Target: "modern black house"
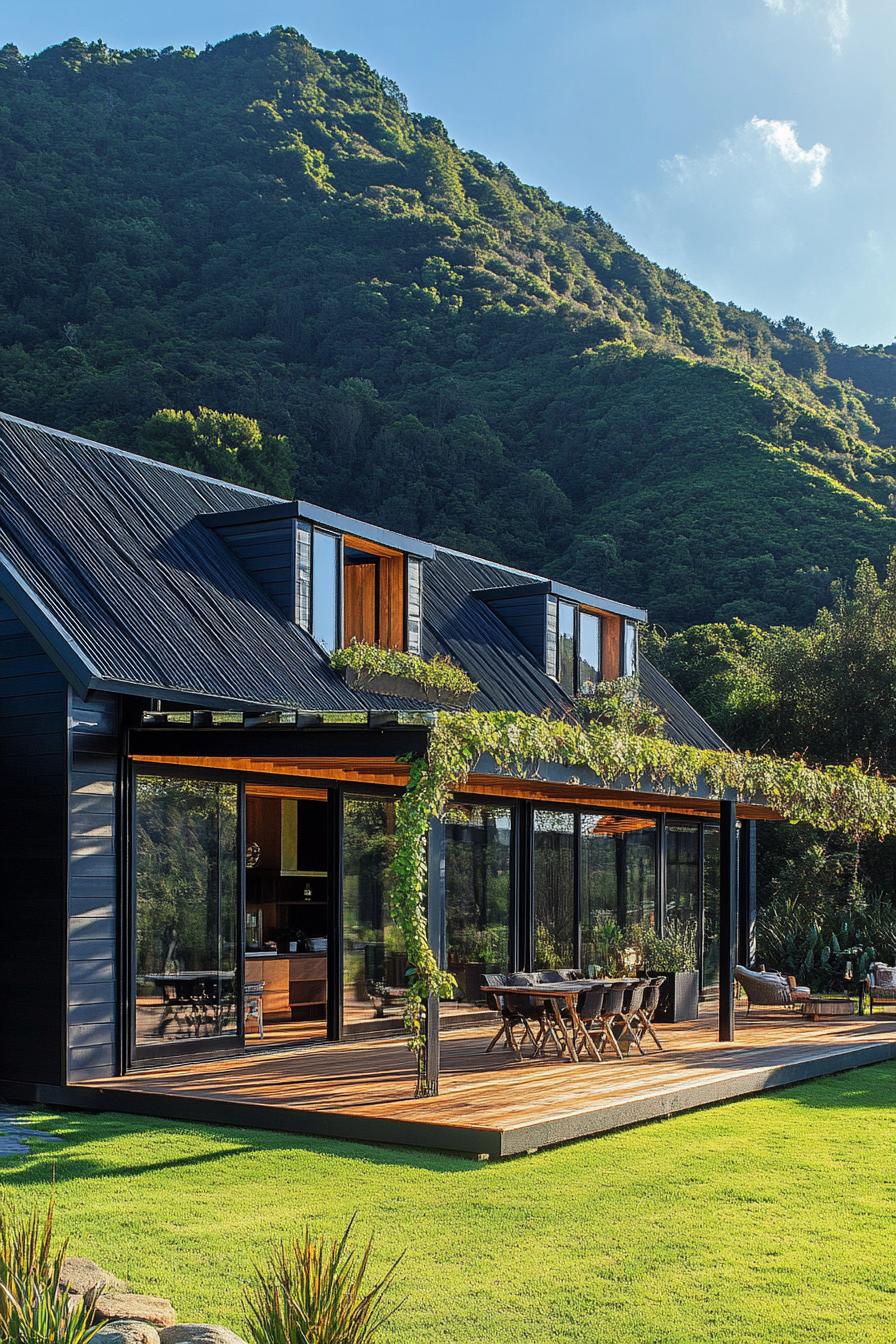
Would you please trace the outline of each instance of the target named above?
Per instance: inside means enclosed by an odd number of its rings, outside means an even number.
[[[354,640],[456,661],[478,685],[474,707],[566,714],[601,681],[635,675],[675,740],[713,749],[726,745],[638,650],[644,610],[300,502],[279,500],[8,416],[0,416],[0,811],[7,874],[0,962],[0,1093],[24,1098],[203,1052],[234,1053],[399,1031],[406,958],[389,912],[387,869],[394,845],[395,804],[440,709],[429,694],[390,694],[348,681],[329,664],[331,651]],[[482,758],[444,819],[430,827],[429,940],[458,982],[456,1001],[442,1006],[442,1028],[486,1012],[479,990],[484,972],[597,964],[606,923],[666,925],[672,917],[696,922],[703,995],[719,994],[721,1031],[731,1030],[731,961],[749,958],[754,895],[755,821],[769,815],[760,799],[736,803],[700,792],[655,793],[546,764],[533,778],[511,778]]]

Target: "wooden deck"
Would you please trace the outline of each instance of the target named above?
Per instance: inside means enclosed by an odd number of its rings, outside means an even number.
[[[483,1052],[491,1033],[480,1028],[454,1031],[443,1035],[441,1092],[437,1098],[414,1101],[411,1057],[401,1040],[309,1047],[183,1064],[65,1089],[68,1103],[98,1110],[122,1111],[365,1141],[393,1143],[493,1157],[512,1155],[896,1057],[896,1017],[830,1019],[814,1023],[779,1015],[747,1020],[739,1011],[735,1043],[723,1046],[716,1039],[717,1019],[705,1009],[699,1022],[660,1028],[666,1050],[619,1061],[574,1065],[556,1059],[516,1061],[507,1051]]]

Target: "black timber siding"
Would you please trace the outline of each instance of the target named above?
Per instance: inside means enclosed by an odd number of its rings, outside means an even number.
[[[0,1078],[11,1083],[64,1083],[65,898],[67,863],[67,683],[7,605],[0,602],[0,840],[4,861],[2,936],[0,948]]]
[[[546,594],[536,594],[505,599],[495,598],[488,601],[490,607],[516,635],[519,640],[533,656],[541,668],[545,668],[546,616]]]
[[[238,559],[244,569],[267,594],[288,621],[297,621],[297,580],[296,571],[297,539],[297,524],[294,519],[284,518],[242,526],[232,525],[213,528]]]
[[[93,695],[86,701],[71,693],[69,708],[69,758],[70,762],[68,924],[67,1057],[69,1080],[113,1076],[119,1072],[118,1016],[120,875],[118,843],[121,771],[120,740],[120,700],[115,696]]]

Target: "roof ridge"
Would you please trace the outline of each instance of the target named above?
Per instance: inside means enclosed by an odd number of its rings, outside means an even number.
[[[36,430],[51,437],[60,438],[134,461],[162,468],[173,473],[208,484],[222,486],[271,503],[289,503],[289,500],[201,473],[105,443],[37,422],[0,410],[0,420],[27,428]]]

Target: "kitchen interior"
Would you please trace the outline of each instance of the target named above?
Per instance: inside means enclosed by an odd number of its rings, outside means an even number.
[[[327,940],[329,891],[326,790],[251,785],[246,792],[246,868],[245,1039],[247,1047],[294,1043],[325,1038],[327,1023]]]

